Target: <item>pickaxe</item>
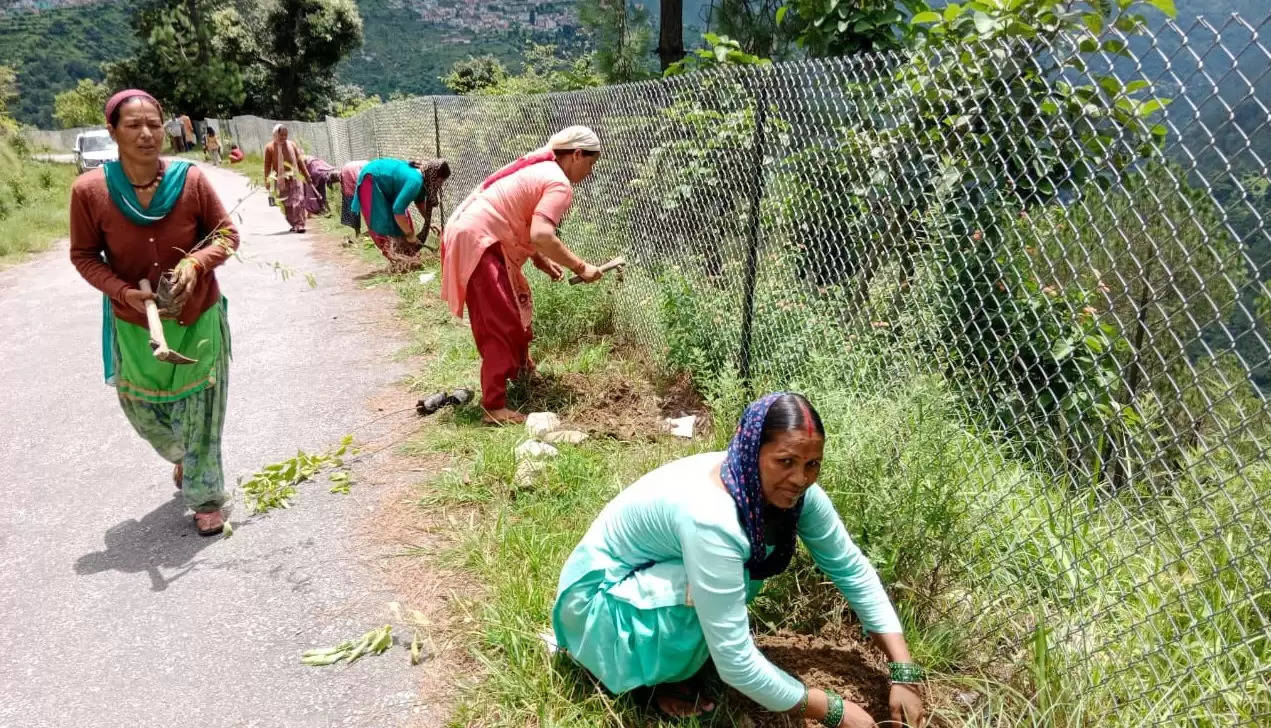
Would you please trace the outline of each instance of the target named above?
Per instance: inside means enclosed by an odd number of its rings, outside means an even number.
[[[198,362],[168,348],[165,337],[156,302],[153,298],[145,301],[146,313],[150,339],[150,345],[157,360],[172,364],[190,364]],[[139,282],[139,289],[143,292],[149,294],[153,292],[148,280],[144,279]]]

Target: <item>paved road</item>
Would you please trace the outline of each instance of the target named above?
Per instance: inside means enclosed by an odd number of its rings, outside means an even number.
[[[304,488],[296,507],[251,520],[240,502],[232,519],[238,526],[231,539],[199,538],[172,487],[169,467],[132,432],[100,373],[100,297],[72,270],[64,245],[43,257],[0,273],[0,357],[5,385],[0,399],[0,691],[0,727],[137,726],[385,726],[432,721],[414,690],[425,667],[408,668],[405,652],[370,658],[349,667],[307,668],[297,662],[301,649],[329,645],[384,623],[388,595],[376,584],[352,534],[368,511],[373,494],[335,495],[319,482]],[[262,262],[278,261],[319,278],[316,291],[297,278],[284,283],[263,266],[230,260],[220,272],[234,338],[224,449],[228,482],[302,449],[321,450],[373,415],[366,399],[402,374],[390,355],[399,345],[369,322],[388,318],[392,299],[359,289],[341,267],[310,256],[314,241],[290,234],[280,213],[257,194],[242,207],[243,253]],[[247,193],[246,179],[221,169],[208,172],[228,207]]]

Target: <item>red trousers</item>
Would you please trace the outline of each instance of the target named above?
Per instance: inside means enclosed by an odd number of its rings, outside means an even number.
[[[533,331],[522,326],[520,310],[508,274],[504,258],[499,243],[488,246],[467,284],[465,301],[474,338],[481,360],[482,407],[489,411],[506,408],[507,380],[517,377],[530,364],[529,349]]]
[[[423,245],[407,243],[404,237],[383,235],[371,230],[370,223],[374,190],[373,185],[373,175],[367,174],[358,190],[358,200],[367,231],[375,245],[389,262],[395,261],[397,257],[418,255]]]

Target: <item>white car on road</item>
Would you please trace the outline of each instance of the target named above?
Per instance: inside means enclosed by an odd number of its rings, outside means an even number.
[[[110,161],[118,160],[118,147],[105,128],[83,132],[77,135],[74,147],[74,156],[78,171],[82,173]]]

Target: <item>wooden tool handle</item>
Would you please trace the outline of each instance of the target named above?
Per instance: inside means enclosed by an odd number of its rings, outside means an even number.
[[[145,306],[150,338],[152,342],[159,347],[166,348],[162,325],[157,306],[153,298],[145,300]],[[143,293],[152,294],[152,289],[150,283],[146,278],[139,282],[138,287]]]
[[[626,260],[620,256],[613,259],[599,267],[600,272],[604,273],[616,268],[622,267],[626,265]],[[570,285],[576,285],[584,282],[580,276],[576,275],[569,279]]]

